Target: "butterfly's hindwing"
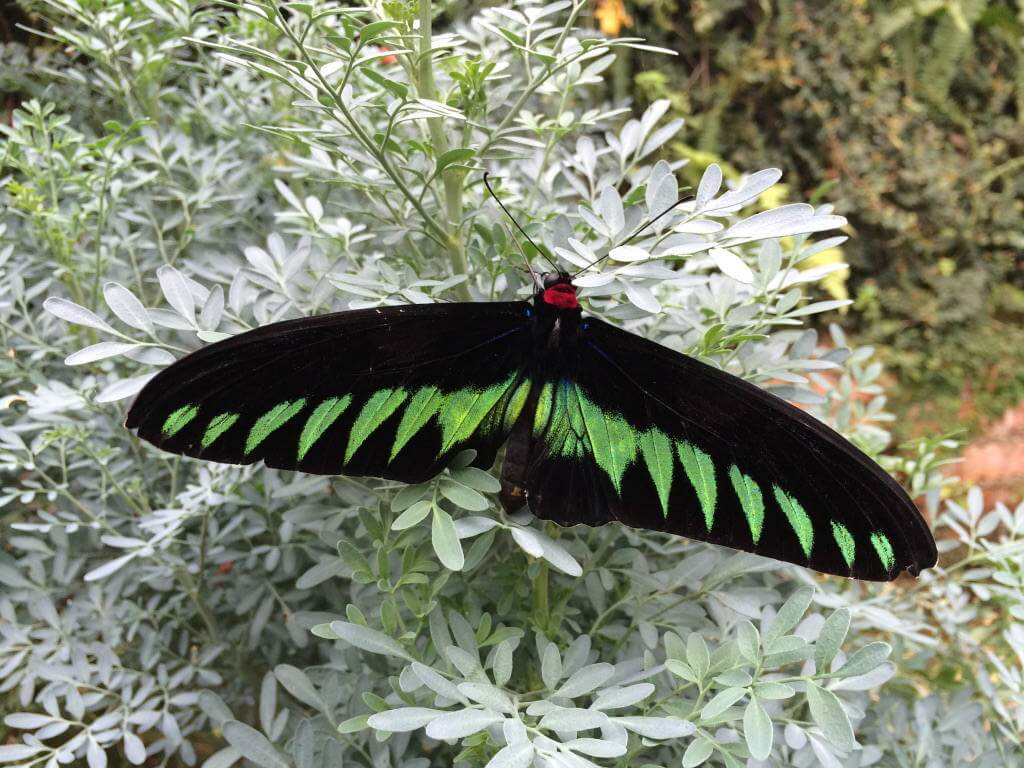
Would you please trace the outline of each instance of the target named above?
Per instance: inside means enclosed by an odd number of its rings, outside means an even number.
[[[586,321],[575,360],[566,365],[567,374],[544,383],[534,422],[534,456],[527,482],[530,505],[536,515],[557,520],[596,524],[616,520],[631,526],[666,531],[812,567],[820,571],[886,581],[907,567],[914,572],[935,563],[934,542],[918,511],[891,477],[845,440],[812,417],[748,383],[597,320]],[[589,515],[575,513],[579,498],[585,498]]]
[[[242,464],[262,460],[269,466],[322,474],[371,475],[416,482],[437,474],[454,452],[470,447],[478,451],[478,465],[489,466],[523,409],[530,386],[526,370],[530,342],[526,303],[477,303],[366,310],[276,324],[203,348],[155,377],[135,400],[126,424],[139,429],[140,436],[169,451],[215,461]]]

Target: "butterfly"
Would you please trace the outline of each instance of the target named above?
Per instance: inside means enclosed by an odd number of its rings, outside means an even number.
[[[213,344],[182,358],[149,381],[131,406],[125,425],[162,450],[216,462],[247,464],[262,460],[267,466],[316,474],[373,476],[416,484],[439,474],[458,451],[474,450],[474,465],[488,470],[504,446],[500,500],[508,511],[528,506],[533,515],[562,525],[620,523],[710,542],[835,574],[869,580],[891,580],[905,570],[913,574],[936,563],[936,547],[926,522],[901,486],[860,450],[814,417],[742,379],[582,312],[571,277],[563,272],[544,273],[530,301],[476,302],[379,307],[274,323]]]

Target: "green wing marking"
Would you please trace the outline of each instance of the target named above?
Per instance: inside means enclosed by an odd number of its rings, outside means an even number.
[[[400,389],[384,389],[375,393],[367,400],[352,426],[350,433],[344,461],[347,464],[358,449],[374,431],[382,425],[398,408],[408,398],[408,391]]]
[[[442,433],[442,445],[438,455],[445,453],[458,443],[469,439],[512,386],[517,376],[513,373],[505,381],[482,390],[466,389],[458,390],[446,396],[438,414],[438,418]]]
[[[611,480],[617,494],[621,495],[621,482],[626,469],[636,457],[638,446],[637,433],[626,421],[617,415],[609,414],[592,403],[580,390],[578,386],[573,385],[574,400],[581,416],[592,455],[597,465],[607,473]]]
[[[697,494],[699,502],[703,511],[707,530],[711,530],[714,520],[717,492],[714,463],[709,455],[687,442],[677,442],[677,451],[685,472]]]
[[[308,418],[300,434],[297,458],[300,463],[308,452],[324,433],[348,407],[352,400],[351,395],[346,395],[342,398],[331,398],[321,402]]]
[[[852,568],[854,563],[856,548],[856,543],[854,537],[844,525],[836,521],[831,521],[831,525],[833,536],[849,569]]]
[[[878,556],[880,561],[887,571],[892,571],[896,563],[894,551],[888,537],[880,532],[875,532],[870,535],[871,542]]]
[[[178,432],[194,419],[197,414],[199,409],[197,405],[190,404],[177,409],[169,415],[162,426],[161,433],[164,438],[169,438]]]
[[[729,468],[729,476],[734,490],[737,496],[748,523],[753,543],[757,546],[762,532],[765,509],[763,497],[759,486],[752,478],[742,473],[735,464]]]
[[[510,387],[505,387],[505,391],[491,411],[486,414],[479,427],[479,431],[484,434],[510,432],[522,412],[528,398],[532,384],[530,378],[524,378],[514,390]]]
[[[549,450],[553,455],[570,458],[582,458],[588,450],[583,420],[578,401],[572,403],[575,407],[570,408],[567,383],[563,382],[555,388],[551,383],[546,383],[541,392],[534,422],[535,434],[547,427],[546,438]]]
[[[171,437],[178,432],[194,419],[197,414],[199,409],[197,405],[190,404],[177,409],[168,416],[163,425],[161,431],[163,437],[167,438]]]
[[[503,427],[509,430],[522,411],[530,390],[530,380],[525,378],[513,392],[509,393],[518,376],[513,373],[503,382],[481,390],[469,388],[443,394],[438,388],[431,386],[419,388],[409,401],[397,429],[389,460],[393,461],[406,444],[436,416],[442,432],[440,455],[445,453],[458,443],[470,439],[479,429],[486,433]],[[503,398],[506,404],[502,410],[497,409]]]
[[[809,516],[796,499],[788,495],[777,486],[773,485],[773,493],[776,500],[797,536],[802,549],[808,559],[810,558],[814,539],[814,528]]]
[[[529,379],[524,379],[519,386],[512,394],[508,401],[505,411],[503,421],[503,426],[505,430],[511,430],[522,411],[526,403],[531,387],[531,383]]]
[[[418,389],[409,402],[397,429],[389,460],[392,461],[413,436],[421,430],[438,411],[445,397],[436,387],[430,386]]]
[[[565,435],[564,449],[570,454],[580,457],[591,451],[587,436],[585,422],[580,404],[580,397],[576,396],[568,383],[564,383],[559,389],[556,404],[556,418],[562,426],[562,431]]]
[[[201,448],[206,449],[235,423],[240,417],[240,413],[226,412],[213,418],[208,425],[201,440]]]
[[[656,429],[640,434],[639,443],[640,449],[648,471],[657,491],[662,508],[663,516],[668,518],[668,503],[673,477],[675,460],[673,455],[671,442],[667,435]]]
[[[534,418],[534,431],[536,435],[547,427],[546,441],[551,455],[569,458],[580,458],[589,454],[610,479],[617,493],[621,493],[621,484],[625,471],[635,459],[640,448],[640,434],[620,416],[605,411],[594,404],[575,383],[564,380],[555,385],[547,382],[542,388]]]
[[[552,417],[554,400],[553,395],[553,384],[547,381],[543,386],[540,393],[534,415],[533,430],[534,436],[539,435]]]
[[[582,395],[577,393],[574,385],[566,381],[562,381],[557,384],[545,383],[541,391],[534,420],[534,431],[537,435],[547,427],[547,432],[545,436],[549,452],[553,455],[568,458],[581,458],[590,451],[580,399]]]
[[[257,420],[251,428],[246,441],[245,454],[249,454],[273,432],[279,428],[296,415],[304,408],[306,400],[303,398],[295,401],[285,401],[275,406]]]
[[[533,421],[534,434],[538,435],[546,429],[547,450],[554,456],[579,459],[589,454],[599,468],[607,474],[616,492],[621,496],[623,478],[627,470],[640,456],[654,486],[664,515],[668,518],[670,494],[675,473],[675,455],[670,437],[657,428],[644,431],[637,430],[620,415],[606,411],[593,403],[575,382],[563,380],[557,383],[547,382],[541,389]],[[713,526],[717,492],[714,463],[707,453],[684,441],[675,445],[679,459],[698,496],[708,531]],[[750,505],[760,498],[760,490],[748,477]]]

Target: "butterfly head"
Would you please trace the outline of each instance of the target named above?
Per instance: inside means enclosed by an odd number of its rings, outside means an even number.
[[[576,288],[572,285],[570,276],[563,272],[547,272],[542,275],[541,280],[544,289],[537,296],[539,301],[558,310],[573,310],[580,309],[576,294]]]

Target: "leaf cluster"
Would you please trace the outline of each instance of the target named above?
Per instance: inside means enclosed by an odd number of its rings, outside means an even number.
[[[155,452],[122,429],[123,405],[157,370],[198,346],[277,320],[346,308],[469,297],[480,301],[528,294],[520,250],[478,180],[485,167],[500,179],[500,193],[544,251],[527,257],[582,270],[583,297],[593,312],[800,401],[913,479],[915,493],[938,495],[942,442],[889,454],[884,392],[871,350],[851,348],[837,325],[823,341],[807,322],[839,305],[823,296],[819,281],[840,266],[803,269],[844,221],[826,205],[764,203],[781,175],[770,167],[732,180],[714,163],[687,184],[685,164],[662,155],[686,127],[659,100],[635,117],[602,101],[602,78],[622,47],[650,51],[637,39],[610,40],[581,27],[582,2],[498,5],[437,31],[428,4],[345,7],[329,3],[244,3],[237,6],[51,0],[46,34],[80,57],[51,63],[45,99],[24,101],[6,128],[0,175],[0,459],[0,699],[5,725],[0,763],[13,766],[140,764],[228,766],[588,766],[793,764],[908,761],[921,748],[912,734],[932,734],[936,761],[990,763],[1019,744],[1019,634],[1008,618],[1020,613],[1020,511],[948,505],[949,565],[913,585],[879,588],[816,578],[797,568],[645,531],[559,527],[500,511],[494,475],[470,467],[465,454],[433,481],[416,486],[205,464]],[[681,196],[693,197],[646,229],[642,228]]]

